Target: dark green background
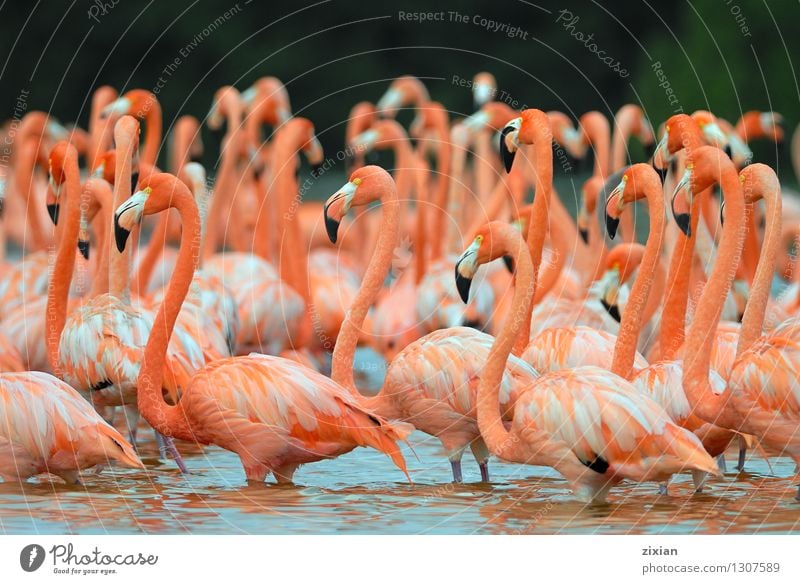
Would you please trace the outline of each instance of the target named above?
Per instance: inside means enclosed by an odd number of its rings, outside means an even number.
[[[95,2],[80,0],[73,2],[4,2],[0,5],[1,93],[3,117],[10,117],[20,90],[28,90],[28,107],[52,111],[60,120],[87,122],[90,89],[107,82],[122,90],[136,87],[153,88],[165,67],[177,56],[182,60],[160,93],[167,128],[180,112],[206,116],[214,90],[225,83],[244,88],[261,75],[275,75],[286,81],[295,111],[313,120],[328,151],[340,149],[347,112],[356,100],[377,100],[392,77],[409,72],[426,79],[432,95],[458,116],[472,112],[471,92],[452,83],[453,75],[467,78],[484,69],[494,72],[503,91],[529,106],[567,111],[575,116],[593,108],[610,114],[625,102],[641,103],[656,125],[674,110],[649,65],[659,60],[682,106],[687,113],[703,107],[733,121],[746,109],[773,109],[784,114],[791,130],[800,120],[798,81],[792,60],[800,59],[798,32],[800,5],[794,1],[773,2],[710,0],[683,2],[537,2],[539,9],[524,1],[505,0],[438,3],[427,1],[374,2],[333,0],[305,9],[307,2],[239,1],[237,11],[184,58],[179,52],[235,3],[120,0],[95,22],[87,14]],[[398,11],[453,10],[509,23],[528,31],[528,40],[510,39],[471,24],[398,22]],[[632,73],[623,80],[554,20],[563,8],[580,18],[574,30],[594,35],[595,43]],[[756,159],[775,164],[777,154],[782,171],[788,171],[788,155],[763,144],[756,147]],[[733,14],[736,5],[752,35],[744,36]],[[213,148],[215,137],[208,135],[205,142]]]

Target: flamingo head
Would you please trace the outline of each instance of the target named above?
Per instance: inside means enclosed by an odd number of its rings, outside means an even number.
[[[586,245],[589,243],[589,227],[596,209],[598,195],[602,186],[602,178],[598,176],[593,176],[584,183],[582,190],[582,196],[577,218],[577,225],[580,236]]]
[[[101,118],[117,118],[124,115],[129,114],[139,119],[144,119],[153,108],[157,100],[154,94],[149,91],[141,89],[135,89],[128,92],[106,105],[101,112]]]
[[[721,129],[716,117],[710,112],[703,110],[699,110],[693,113],[691,117],[695,120],[700,128],[707,143],[722,149],[728,147],[728,137],[725,132]]]
[[[497,83],[495,78],[491,73],[485,72],[480,72],[473,78],[472,89],[474,104],[476,108],[480,108],[487,103],[494,99],[497,92]]]
[[[62,187],[66,179],[64,168],[65,162],[70,150],[70,144],[66,141],[59,141],[52,149],[49,155],[48,160],[49,171],[48,174],[48,187],[46,197],[46,205],[49,216],[55,225],[58,221],[60,200]]]
[[[455,263],[455,277],[456,287],[463,302],[468,303],[472,280],[480,266],[503,257],[508,266],[508,262],[505,258],[509,256],[513,258],[515,253],[519,253],[521,247],[523,253],[528,251],[518,228],[508,223],[500,221],[492,221],[477,230],[471,242]],[[518,246],[515,250],[514,241]]]
[[[167,173],[152,173],[138,180],[138,189],[116,209],[114,216],[115,239],[118,251],[123,252],[131,231],[140,224],[143,216],[156,214],[174,206],[174,201],[179,197],[186,197],[193,201],[193,197],[187,186],[175,176]]]
[[[396,199],[396,190],[391,175],[381,167],[373,165],[369,165],[358,169],[352,173],[349,181],[327,200],[324,206],[324,215],[326,230],[331,243],[337,243],[339,226],[343,218],[353,206],[363,206],[382,199],[387,193],[392,192]]]

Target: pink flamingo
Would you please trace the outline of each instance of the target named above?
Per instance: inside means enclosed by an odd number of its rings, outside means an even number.
[[[554,467],[581,499],[596,502],[604,501],[610,488],[625,479],[637,481],[662,481],[687,468],[716,472],[716,467],[694,435],[674,424],[660,406],[640,393],[624,378],[594,366],[587,366],[545,374],[528,384],[516,401],[510,430],[501,416],[500,393],[507,360],[521,332],[527,333],[526,322],[535,285],[534,264],[519,232],[507,224],[495,222],[483,227],[462,255],[456,277],[467,284],[480,265],[507,255],[514,257],[517,281],[511,316],[495,340],[478,385],[477,410],[478,426],[490,452],[506,461]],[[548,204],[547,197],[538,192],[531,225],[545,225]],[[544,231],[533,229],[541,233],[533,235],[534,251],[543,243]]]
[[[42,473],[51,473],[72,484],[80,484],[80,471],[115,460],[125,467],[143,469],[143,464],[131,446],[118,431],[105,422],[84,398],[69,385],[47,373],[29,371],[18,373],[0,373],[0,463],[0,477],[6,481],[22,481]]]
[[[405,347],[390,363],[382,390],[372,398],[359,398],[365,406],[390,419],[401,419],[440,440],[450,461],[455,482],[462,482],[461,459],[466,448],[470,447],[479,465],[482,480],[489,481],[488,452],[480,437],[475,418],[475,399],[477,383],[493,338],[472,328],[453,327],[431,333]],[[350,309],[350,317],[342,326],[332,357],[332,379],[356,393],[353,375],[353,365],[361,326],[391,267],[392,252],[399,235],[399,207],[397,187],[387,171],[375,166],[366,166],[353,173],[349,182],[328,200],[325,206],[325,218],[331,240],[335,242],[340,221],[352,206],[365,206],[375,201],[381,201],[382,216],[377,247],[359,293]],[[521,360],[512,357],[503,380],[503,407],[510,411],[514,404],[516,387],[536,376],[536,372]]]
[[[200,219],[192,195],[178,179],[168,174],[154,174],[144,180],[139,191],[117,210],[115,217],[116,236],[122,247],[140,217],[176,208],[181,216],[182,232],[178,263],[148,340],[138,381],[138,407],[145,419],[162,434],[205,444],[215,444],[238,454],[248,480],[263,482],[270,471],[279,482],[290,482],[299,465],[345,454],[358,446],[370,446],[387,454],[404,473],[405,462],[395,441],[405,438],[408,428],[388,422],[359,405],[349,391],[322,375],[291,360],[256,354],[219,360],[198,371],[187,384],[177,405],[167,405],[161,392],[167,346],[183,301],[189,289],[199,250]]]

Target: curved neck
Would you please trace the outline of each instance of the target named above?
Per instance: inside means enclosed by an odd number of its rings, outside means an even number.
[[[610,144],[611,140],[610,127],[607,118],[598,112],[589,112],[582,117],[580,122],[588,139],[588,140],[594,151],[594,164],[593,175],[602,177],[604,181],[609,175],[610,157]]]
[[[219,230],[221,219],[226,219],[222,222],[226,225],[236,218],[222,216],[230,212],[237,184],[236,168],[241,151],[241,109],[237,107],[231,107],[228,112],[227,133],[223,141],[220,166],[216,176],[209,214],[204,250],[204,257],[209,257],[216,252],[217,247],[220,243]],[[222,237],[222,242],[224,245],[226,237]]]
[[[552,134],[546,115],[542,113],[535,122],[537,134],[534,140],[533,146],[534,168],[534,183],[535,193],[529,221],[529,227],[527,237],[527,244],[534,270],[534,278],[538,279],[538,271],[541,261],[543,248],[547,230],[539,226],[549,225],[550,207],[553,174],[552,153]],[[533,304],[530,303],[523,327],[516,342],[515,349],[525,348],[529,340]]]
[[[728,163],[718,170],[726,209],[726,215],[716,263],[704,288],[688,333],[684,355],[684,367],[683,386],[690,403],[699,417],[727,428],[736,428],[735,413],[731,407],[726,407],[729,396],[729,389],[721,395],[714,394],[709,387],[709,374],[711,353],[726,296],[730,290],[736,267],[739,262],[743,243],[744,201],[738,176],[732,164]]]
[[[26,247],[34,251],[45,250],[48,245],[48,240],[45,236],[46,229],[34,194],[35,170],[37,162],[40,138],[32,136],[23,142],[16,160],[14,181],[17,189],[22,192],[25,201],[27,218],[29,228],[27,233],[30,240]]]
[[[381,201],[382,214],[377,243],[358,292],[341,326],[332,357],[331,380],[355,391],[353,368],[356,346],[369,308],[379,292],[391,267],[393,252],[397,244],[399,235],[399,205],[397,191],[392,184],[383,195]]]
[[[661,320],[660,337],[660,359],[665,360],[674,360],[684,342],[685,332],[686,311],[691,278],[694,250],[694,240],[680,232],[677,236],[677,241],[672,253],[667,279],[668,283]],[[697,233],[700,214],[699,201],[697,196],[690,209],[690,233]],[[700,197],[709,196],[709,192],[703,192]]]
[[[555,286],[565,266],[571,243],[565,235],[566,235],[551,215],[549,223],[549,230],[551,249],[551,261],[547,263],[545,267],[540,266],[538,272],[536,292],[533,299],[533,305],[538,304]]]
[[[477,420],[481,435],[491,453],[506,459],[511,457],[514,443],[509,432],[505,428],[500,412],[499,391],[508,358],[517,339],[523,336],[527,337],[529,328],[525,329],[530,313],[533,294],[536,288],[535,267],[522,239],[517,237],[518,245],[514,245],[508,250],[514,259],[516,280],[511,307],[504,326],[495,339],[479,380],[477,392]]]
[[[117,209],[126,200],[130,197],[132,190],[132,160],[135,141],[133,135],[127,135],[122,143],[118,143],[115,170],[115,180],[113,192],[113,208]],[[132,247],[132,241],[121,254],[114,244],[110,242],[112,248],[110,260],[109,289],[109,294],[119,299],[126,304],[130,305],[130,276]]]
[[[88,193],[99,207],[94,222],[94,227],[98,252],[94,279],[90,293],[90,298],[109,292],[109,256],[113,226],[112,193],[110,185],[103,179],[88,179],[84,186],[84,192]]]
[[[131,281],[130,287],[138,297],[142,297],[147,295],[148,287],[157,263],[163,252],[166,245],[166,240],[168,229],[169,217],[169,213],[162,213],[158,216],[156,224],[152,231],[144,253],[140,257],[138,268]]]
[[[162,134],[162,113],[160,103],[154,98],[147,103],[150,105],[144,118],[146,125],[146,135],[141,160],[148,165],[153,166],[157,165],[157,160]]]
[[[81,207],[80,194],[80,173],[76,157],[68,154],[65,158],[64,164],[66,208],[64,214],[64,223],[47,297],[47,332],[45,340],[49,365],[56,375],[60,372],[59,363],[59,341],[66,321],[68,297],[75,263],[76,248],[80,226]]]
[[[427,190],[428,180],[427,164],[421,159],[417,159],[413,170],[415,182],[416,204],[416,228],[414,248],[415,248],[415,283],[418,285],[424,277],[427,271],[427,257],[428,251],[427,247],[428,213],[429,208],[428,205]]]
[[[438,148],[437,153],[437,175],[431,208],[434,219],[431,226],[436,236],[431,238],[431,259],[438,260],[443,256],[445,239],[443,235],[446,228],[446,213],[450,183],[453,149],[448,129],[444,127],[437,127]]]
[[[781,250],[781,230],[782,208],[779,185],[775,179],[776,190],[770,193],[764,193],[767,210],[765,237],[759,258],[753,283],[743,317],[737,348],[737,357],[750,347],[761,336],[766,310],[769,300],[773,274],[777,258]]]
[[[630,297],[621,320],[614,351],[611,369],[612,372],[626,379],[631,379],[636,355],[638,340],[643,321],[645,307],[648,301],[660,256],[665,224],[665,216],[662,191],[659,180],[647,180],[645,188],[650,216],[650,229],[638,275],[632,287]]]
[[[171,201],[171,207],[176,208],[180,216],[182,228],[178,258],[166,293],[156,316],[145,348],[141,367],[137,383],[137,403],[140,413],[156,431],[166,436],[175,436],[191,440],[192,434],[180,406],[170,406],[164,400],[162,394],[163,377],[167,348],[177,318],[190,287],[199,256],[201,232],[199,213],[190,192],[182,184],[174,189]]]

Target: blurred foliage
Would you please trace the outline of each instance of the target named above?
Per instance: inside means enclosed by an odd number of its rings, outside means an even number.
[[[593,108],[610,115],[626,102],[642,103],[656,125],[674,110],[650,65],[658,60],[683,110],[710,109],[734,122],[741,112],[759,107],[783,112],[792,130],[798,121],[798,83],[790,56],[800,55],[798,38],[791,32],[800,15],[797,2],[753,2],[718,0],[649,3],[576,1],[567,3],[487,0],[462,1],[443,9],[430,0],[373,1],[270,2],[261,0],[172,2],[117,0],[77,0],[73,2],[3,3],[0,10],[2,56],[0,104],[4,117],[11,117],[20,91],[28,91],[27,108],[51,111],[61,120],[87,122],[91,90],[104,83],[123,90],[139,87],[152,89],[164,80],[159,96],[164,107],[166,129],[180,113],[205,117],[215,90],[226,83],[244,89],[262,75],[276,75],[287,84],[295,112],[313,119],[326,149],[340,149],[349,106],[360,100],[377,100],[393,77],[410,72],[425,79],[433,98],[445,104],[457,117],[472,111],[471,92],[453,81],[454,77],[470,79],[479,70],[493,71],[503,92],[521,105],[564,111],[575,117]],[[478,16],[521,28],[527,38],[511,38],[472,21]],[[398,12],[422,12],[444,10],[444,22],[400,22]],[[592,50],[614,58],[631,73],[625,78],[603,63]],[[756,150],[760,159],[774,163],[775,152],[765,147]],[[450,10],[467,16],[467,23],[450,22]],[[565,9],[580,20],[567,30]],[[575,37],[593,35],[594,49]],[[165,69],[178,57],[179,62],[169,74]],[[739,29],[744,18],[751,37]]]

